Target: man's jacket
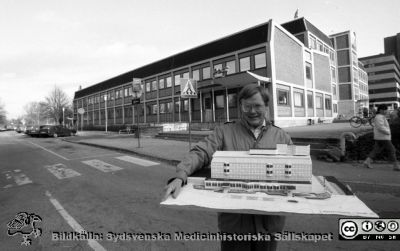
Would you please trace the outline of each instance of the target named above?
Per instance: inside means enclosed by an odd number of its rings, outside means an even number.
[[[283,130],[275,126],[269,124],[263,127],[262,130],[257,139],[255,137],[253,133],[247,125],[241,120],[234,123],[229,123],[216,127],[214,131],[202,141],[195,145],[178,165],[177,168],[177,178],[182,179],[185,184],[187,177],[203,167],[207,167],[210,165],[212,157],[215,151],[248,151],[249,149],[262,148],[276,148],[276,144],[292,144],[290,136]]]

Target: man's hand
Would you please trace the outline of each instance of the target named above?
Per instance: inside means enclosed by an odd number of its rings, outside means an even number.
[[[176,178],[164,188],[165,193],[163,198],[162,201],[166,200],[170,194],[171,194],[173,198],[176,198],[178,195],[182,186],[183,181],[181,179],[177,178]]]

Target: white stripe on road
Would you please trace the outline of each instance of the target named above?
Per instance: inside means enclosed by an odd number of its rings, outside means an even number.
[[[109,164],[100,160],[94,159],[92,160],[82,161],[82,163],[86,164],[95,168],[103,172],[112,172],[120,170],[124,169],[123,168]]]
[[[54,198],[53,197],[49,191],[46,191],[46,196],[48,196],[50,201],[56,209],[60,214],[72,228],[75,232],[81,233],[85,231],[83,227],[66,211],[58,201]],[[98,251],[106,251],[106,249],[99,243],[95,240],[91,239],[88,239],[88,244],[93,250]]]
[[[117,159],[132,163],[139,165],[145,166],[149,166],[158,165],[159,163],[146,160],[129,156],[119,156],[121,157],[116,157]]]
[[[70,160],[66,158],[65,157],[58,154],[39,145],[32,142],[28,140],[28,142],[42,149],[55,155],[65,160]]]
[[[59,179],[71,178],[72,177],[78,176],[82,175],[78,172],[74,170],[68,168],[63,164],[59,163],[61,164],[48,165],[44,167],[49,171],[55,176]]]

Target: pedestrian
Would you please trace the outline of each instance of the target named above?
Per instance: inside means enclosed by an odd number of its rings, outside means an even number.
[[[210,165],[213,153],[218,150],[221,151],[245,151],[255,148],[276,148],[276,144],[293,144],[290,136],[284,131],[271,123],[268,116],[268,109],[269,95],[263,87],[255,84],[249,84],[244,87],[238,95],[241,113],[240,120],[222,125],[216,127],[212,133],[202,141],[195,145],[178,165],[177,170],[176,177],[170,180],[169,184],[165,188],[164,200],[171,194],[173,198],[177,197],[182,186],[186,185],[187,177],[197,171]],[[218,213],[218,227],[221,232],[241,234],[273,233],[282,231],[284,224],[285,217],[274,215],[260,215],[229,213]],[[275,240],[269,241],[256,241],[252,242],[248,241],[221,241],[221,250],[276,250],[277,244]]]
[[[367,158],[364,162],[364,166],[368,168],[372,168],[371,162],[382,150],[386,150],[389,156],[389,161],[393,162],[393,170],[400,171],[400,167],[397,161],[396,156],[395,148],[391,141],[391,133],[390,129],[389,124],[386,118],[387,109],[388,109],[386,105],[382,104],[378,106],[377,113],[375,117],[374,125],[374,141],[375,141],[373,149],[369,154]]]

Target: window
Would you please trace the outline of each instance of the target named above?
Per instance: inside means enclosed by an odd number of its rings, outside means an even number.
[[[164,89],[165,87],[165,80],[163,79],[159,79],[159,89]]]
[[[352,95],[351,86],[350,84],[342,84],[340,85],[339,86],[339,99],[342,100],[348,100],[352,99]]]
[[[286,90],[277,89],[278,103],[280,105],[289,105],[289,92],[290,91]]]
[[[311,92],[307,92],[307,106],[308,108],[312,108],[314,107],[313,104],[313,93]]]
[[[358,83],[358,72],[356,68],[353,68],[353,79],[354,83]]]
[[[233,94],[228,94],[228,101],[229,107],[236,107],[237,105],[237,94],[235,93],[231,93]]]
[[[305,64],[306,70],[305,68],[306,72],[306,86],[310,88],[314,87],[313,86],[312,73],[312,65],[310,63],[306,62],[306,66]]]
[[[319,109],[323,109],[323,100],[322,95],[316,95],[316,99],[315,104],[316,102],[316,108]]]
[[[166,104],[165,103],[161,103],[160,106],[160,113],[165,113],[166,112],[166,108],[165,110],[166,106],[165,107]]]
[[[150,92],[151,89],[150,82],[148,82],[144,85],[146,85],[146,92]]]
[[[332,93],[335,97],[337,94],[336,85],[332,85]]]
[[[183,105],[184,111],[189,111],[189,101],[190,100],[186,99],[183,101]]]
[[[347,35],[343,35],[336,38],[337,49],[348,48],[349,48],[349,44],[348,35],[346,34]]]
[[[216,101],[216,107],[217,109],[224,108],[224,95],[218,95],[215,97]]]
[[[172,111],[172,102],[168,102],[167,104],[166,102],[166,109],[168,113],[171,113]]]
[[[316,49],[317,47],[316,42],[316,38],[312,36],[311,37],[310,35],[309,40],[310,45],[308,46],[312,49]]]
[[[166,86],[167,88],[172,86],[172,81],[171,77],[167,77],[166,80]]]
[[[341,67],[338,69],[339,81],[341,83],[345,82],[349,82],[351,81],[350,74],[350,67]]]
[[[233,59],[233,61],[230,61],[226,62],[227,71],[227,75],[233,74],[236,73],[236,63]]]
[[[327,95],[325,97],[325,109],[328,110],[332,110],[332,107],[331,96]]]
[[[338,60],[338,64],[339,66],[348,65],[350,64],[350,57],[349,50],[342,50],[337,52]]]
[[[333,104],[333,112],[336,113],[339,111],[337,110],[338,108],[337,104]]]
[[[318,46],[318,50],[322,52],[325,50],[323,50],[323,46],[322,42],[318,41],[317,42]]]
[[[245,58],[240,58],[239,62],[240,66],[240,70],[241,72],[245,71],[250,70],[250,57],[243,57]]]
[[[198,68],[197,70],[193,70],[192,73],[192,78],[195,80],[199,81],[200,79],[200,72]]]
[[[129,94],[129,88],[125,88],[124,91],[124,97],[127,97]]]
[[[152,108],[151,113],[153,114],[157,114],[158,110],[158,108],[157,104],[154,104],[150,107]]]
[[[303,100],[304,97],[302,96],[304,96],[303,93],[295,91],[293,92],[294,98],[294,106],[297,107],[304,107]]]
[[[189,79],[189,72],[186,72],[182,74],[182,78]]]
[[[175,112],[179,112],[180,110],[180,102],[179,101],[175,101]]]
[[[335,61],[335,52],[331,50],[329,54],[330,54],[330,59],[332,62],[333,64]]]
[[[175,86],[179,86],[180,84],[180,75],[175,75],[174,78],[174,84]]]
[[[310,52],[309,51],[305,51],[305,59],[309,61],[312,61],[312,57]]]
[[[222,71],[222,63],[220,64],[216,64],[213,66],[214,70],[214,73],[218,71],[218,70]]]
[[[265,52],[263,53],[257,54],[254,56],[255,60],[255,66],[256,70],[258,68],[266,67],[266,54]]]
[[[202,69],[203,77],[202,75],[203,79],[202,77],[203,81],[204,79],[208,79],[211,78],[210,71],[210,67],[206,67]]]
[[[333,67],[331,67],[331,73],[332,81],[335,82],[336,82],[336,69]]]

